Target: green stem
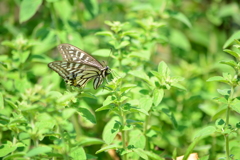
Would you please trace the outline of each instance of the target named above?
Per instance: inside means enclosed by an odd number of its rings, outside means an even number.
[[[57,18],[55,9],[54,8],[53,3],[50,3],[50,8],[52,12],[53,10],[52,15],[52,17],[54,25],[57,30],[59,29]]]
[[[145,121],[144,125],[143,132],[144,135],[146,140],[145,147],[146,150],[149,150],[149,146],[148,137],[146,136],[147,128],[148,130],[147,126],[148,128],[148,124],[150,117],[151,112],[150,114],[149,112],[149,115],[145,117]]]
[[[230,104],[232,103],[233,97],[234,88],[232,85],[230,95],[228,103],[228,105],[226,113],[225,128],[228,128],[229,123],[230,111]],[[229,134],[227,133],[228,134],[224,134],[225,142],[226,157],[227,160],[229,160],[230,153],[229,148]]]
[[[124,113],[122,109],[119,107],[121,114],[120,120],[121,120],[122,127],[121,131],[122,137],[122,142],[123,148],[126,152],[127,149],[126,142],[126,131],[123,130],[124,126],[125,126],[125,122],[126,118]],[[127,154],[124,154],[123,156],[123,160],[127,160]]]

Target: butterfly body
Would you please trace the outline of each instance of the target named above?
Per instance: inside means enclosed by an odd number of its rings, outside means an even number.
[[[48,64],[49,68],[50,68],[56,72],[64,79],[67,84],[77,87],[84,87],[87,83],[89,80],[94,79],[93,85],[94,89],[96,89],[102,84],[104,77],[105,79],[108,74],[110,74],[110,70],[108,66],[104,67],[103,65],[90,55],[76,47],[69,44],[62,44],[58,46],[58,49],[62,56],[64,60],[65,61],[58,61],[52,62]]]

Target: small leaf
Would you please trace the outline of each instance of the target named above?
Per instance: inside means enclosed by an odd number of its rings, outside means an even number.
[[[111,149],[115,150],[121,147],[119,146],[118,146],[114,144],[113,145],[109,145],[105,147],[102,148],[96,152],[96,154],[106,151],[110,150]]]
[[[91,53],[91,55],[102,57],[109,57],[111,53],[111,50],[109,49],[100,49],[98,50],[97,50]]]
[[[119,123],[117,123],[118,121],[117,122],[118,118],[117,117],[113,117],[105,126],[102,134],[103,140],[106,142],[104,143],[110,144],[112,143],[115,137],[120,130],[121,125],[120,127]]]
[[[140,99],[139,102],[139,106],[140,108],[145,110],[147,112],[151,109],[152,105],[152,98],[148,97],[144,97]]]
[[[210,82],[213,81],[217,81],[226,83],[229,82],[222,77],[223,76],[215,76],[210,78],[206,81]]]
[[[170,71],[167,65],[164,61],[163,61],[159,63],[158,67],[158,71],[160,74],[160,76],[162,76],[166,78],[167,77],[170,75]]]
[[[16,150],[18,146],[17,145],[13,145],[12,142],[8,141],[7,140],[7,144],[1,144],[0,147],[1,148],[0,151],[0,157],[3,157],[9,154],[10,153],[11,153]]]
[[[223,50],[223,51],[228,53],[233,56],[237,59],[239,59],[240,55],[234,51],[227,49]]]
[[[218,93],[222,95],[228,95],[229,97],[231,90],[229,89],[224,89],[220,90],[222,89],[217,89]]]
[[[77,147],[72,147],[70,152],[71,158],[79,160],[86,160],[87,158],[86,154],[83,148],[84,147],[75,146]]]
[[[225,121],[222,119],[218,119],[217,121],[216,119],[215,126],[219,129],[220,129],[224,128],[225,124]]]
[[[216,128],[212,126],[207,126],[209,127],[206,127],[199,131],[195,136],[196,139],[198,137],[202,138],[206,136],[208,136],[215,132],[216,130]]]
[[[47,146],[41,146],[34,148],[29,151],[26,155],[26,157],[31,157],[43,154],[44,153],[51,152],[52,150],[52,148]]]
[[[113,38],[114,37],[112,33],[113,32],[107,31],[101,31],[103,32],[98,32],[94,35],[99,35],[112,37]]]
[[[77,109],[81,116],[88,120],[89,121],[94,124],[96,124],[96,118],[95,117],[88,109],[84,108],[79,108]]]
[[[164,90],[162,89],[155,89],[153,93],[153,102],[155,106],[158,106],[160,102],[161,102],[164,95]]]
[[[39,7],[42,3],[42,0],[23,0],[20,5],[20,15],[19,19],[20,23],[21,23],[30,19],[37,11]]]
[[[239,31],[235,33],[225,42],[225,43],[223,47],[224,48],[226,48],[232,44],[235,39],[240,39],[240,31]]]
[[[231,67],[235,68],[237,65],[237,63],[235,61],[231,60],[227,61],[221,61],[220,63],[228,65]]]
[[[76,111],[74,108],[67,108],[63,110],[62,113],[62,117],[65,119],[67,119],[71,117]]]
[[[169,15],[174,18],[182,22],[190,28],[192,27],[191,23],[187,17],[187,15],[186,17],[183,13],[174,11],[168,11]]]

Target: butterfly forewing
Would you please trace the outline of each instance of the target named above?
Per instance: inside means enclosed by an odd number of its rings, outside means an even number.
[[[87,53],[76,47],[72,45],[68,44],[62,44],[58,46],[58,49],[62,56],[65,61],[73,62],[78,63],[84,63],[89,65],[96,66],[98,68],[102,69],[104,68],[101,63],[97,61],[97,60]]]
[[[66,83],[72,85],[76,87],[84,87],[89,80],[94,79],[93,85],[94,89],[97,89],[102,83],[104,78],[109,74],[109,70],[108,66],[105,67],[90,55],[76,47],[68,44],[62,44],[57,47],[62,55],[62,56],[65,61],[58,61],[52,62],[48,64],[49,68],[50,68],[56,72],[64,79]]]

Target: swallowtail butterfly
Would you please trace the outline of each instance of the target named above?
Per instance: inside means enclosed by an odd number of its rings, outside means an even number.
[[[104,78],[109,74],[110,74],[110,70],[108,66],[104,67],[103,65],[90,55],[89,54],[74,46],[69,44],[62,44],[58,46],[58,49],[61,54],[64,61],[57,61],[49,63],[48,66],[50,68],[56,72],[64,79],[66,83],[76,87],[81,87],[81,88],[85,86],[89,80],[94,79],[93,84],[94,89],[97,89],[102,83]]]

